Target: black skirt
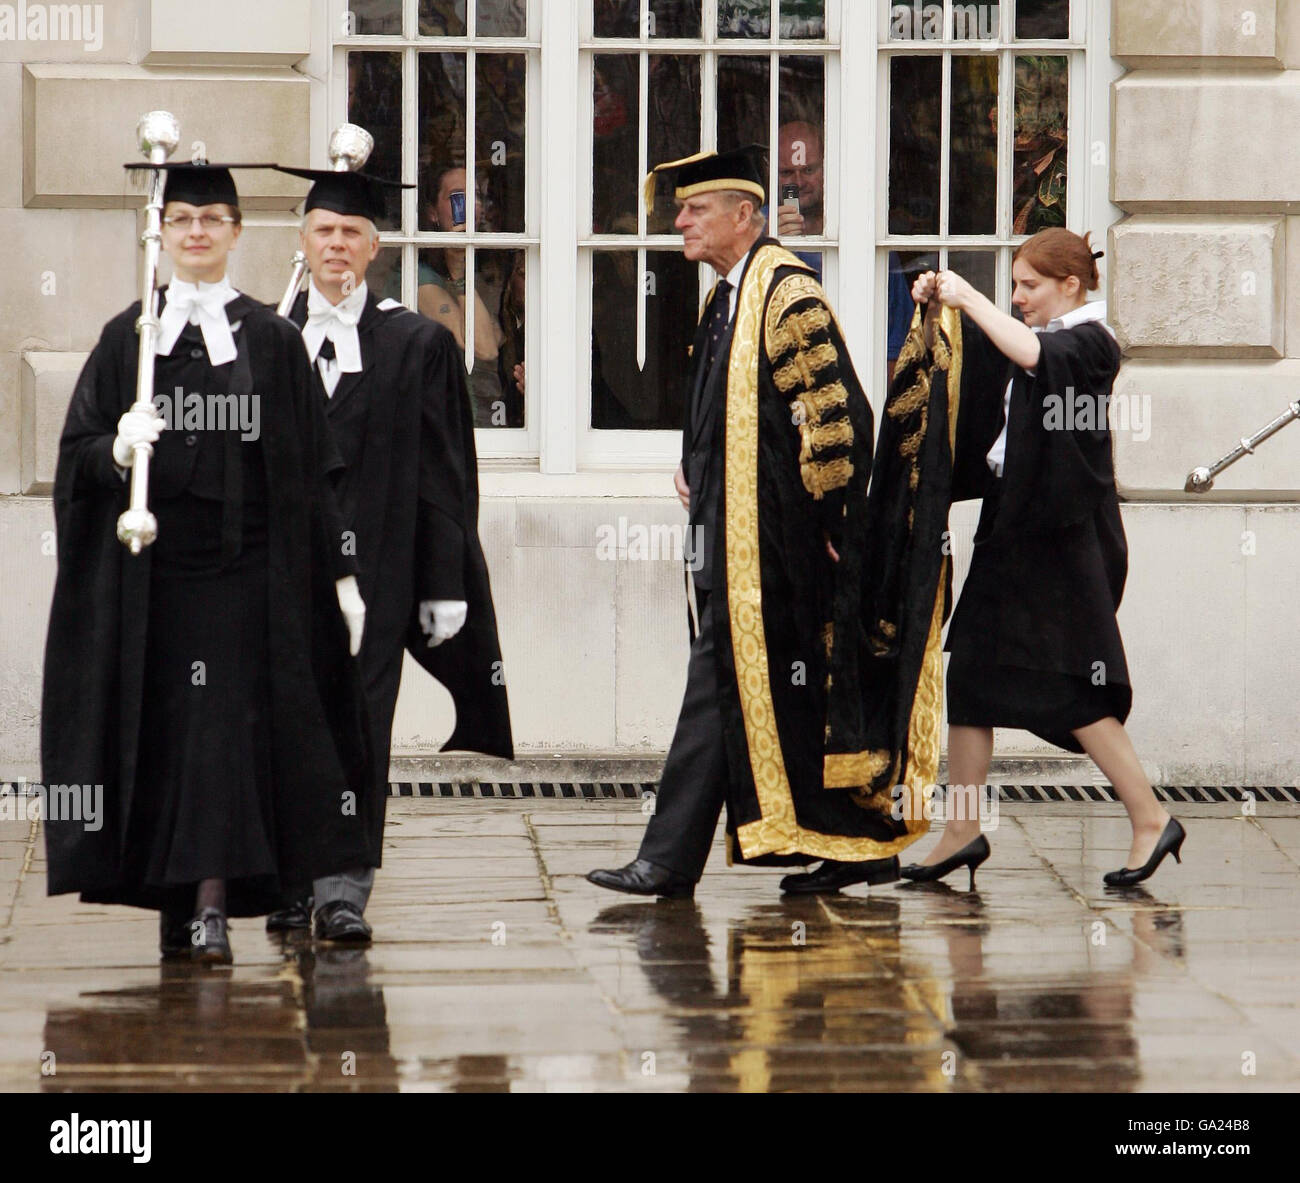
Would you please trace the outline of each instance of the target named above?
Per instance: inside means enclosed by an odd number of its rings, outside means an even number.
[[[997,513],[1001,481],[986,496],[974,547],[971,567],[952,620],[946,647],[951,655],[947,675],[948,725],[1007,728],[1027,731],[1064,750],[1080,754],[1084,750],[1072,733],[1104,719],[1127,714],[1127,707],[1116,700],[1116,687],[1096,685],[1086,677],[999,663],[996,659],[996,635],[1000,584],[999,563],[988,542]]]
[[[110,902],[183,911],[192,906],[195,886],[206,879],[221,879],[227,882],[227,912],[232,915],[260,915],[274,908],[280,901],[270,735],[271,701],[268,655],[267,547],[260,529],[245,529],[241,554],[227,562],[221,555],[222,503],[185,496],[158,505],[159,539],[153,552],[139,762],[126,837],[122,888]]]

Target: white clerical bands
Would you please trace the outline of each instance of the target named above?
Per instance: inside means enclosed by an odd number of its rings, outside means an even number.
[[[167,292],[167,300],[160,318],[161,329],[156,351],[160,355],[169,355],[187,324],[194,324],[200,327],[211,364],[217,366],[233,362],[238,357],[233,335],[224,307],[239,295],[225,279],[216,284],[191,284],[173,278]]]

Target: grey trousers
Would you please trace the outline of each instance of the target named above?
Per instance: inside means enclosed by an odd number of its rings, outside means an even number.
[[[360,911],[364,912],[373,887],[375,876],[375,868],[357,868],[342,873],[315,880],[314,885],[314,906],[317,910],[327,903],[335,901],[346,901],[354,904]]]

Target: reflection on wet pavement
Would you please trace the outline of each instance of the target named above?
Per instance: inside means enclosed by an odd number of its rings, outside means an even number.
[[[27,823],[0,822],[0,1089],[62,1091],[972,1091],[1161,1090],[1267,1091],[1300,1089],[1300,1019],[1294,983],[1300,971],[1300,817],[1240,815],[1219,804],[1183,807],[1189,834],[1182,867],[1169,864],[1143,888],[1109,892],[1100,880],[1127,852],[1126,822],[1114,806],[1037,804],[1005,808],[976,893],[941,884],[856,888],[835,897],[781,899],[778,872],[726,870],[720,845],[694,901],[631,900],[586,884],[584,873],[634,857],[644,820],[636,804],[393,800],[384,866],[370,911],[378,941],[367,951],[314,946],[309,937],[268,938],[258,921],[233,921],[234,969],[158,965],[154,915],[45,897],[42,842]]]

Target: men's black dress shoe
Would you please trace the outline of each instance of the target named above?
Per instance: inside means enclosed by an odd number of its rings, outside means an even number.
[[[170,915],[166,912],[160,912],[160,951],[163,960],[190,959],[192,947],[191,937],[192,925],[189,917]]]
[[[326,903],[315,912],[315,935],[318,940],[352,944],[364,944],[371,942],[372,930],[361,911],[354,903],[344,900],[334,900]]]
[[[266,932],[275,933],[311,930],[312,924],[312,916],[313,902],[312,897],[308,896],[296,901],[289,906],[271,913],[266,919]]]
[[[695,883],[681,875],[643,859],[637,859],[623,868],[612,870],[594,870],[586,876],[589,882],[608,889],[641,896],[657,896],[670,899],[683,899],[694,898]]]
[[[1181,863],[1180,852],[1186,836],[1185,830],[1177,820],[1170,818],[1148,861],[1141,868],[1124,868],[1104,875],[1104,883],[1111,887],[1131,887],[1149,878],[1158,868],[1167,854],[1173,854],[1176,862]]]
[[[198,963],[228,965],[233,964],[233,954],[229,939],[227,917],[219,910],[208,906],[190,921],[190,954],[193,961]]]
[[[895,882],[900,876],[898,857],[857,862],[824,861],[816,871],[808,874],[787,876],[781,880],[780,889],[785,894],[811,894],[836,892],[847,886],[863,883],[877,885]]]

